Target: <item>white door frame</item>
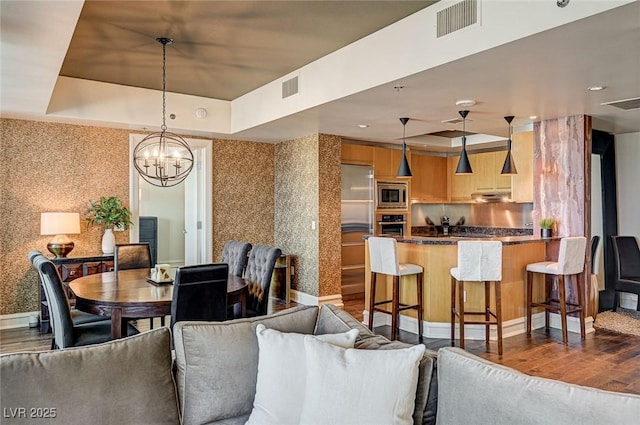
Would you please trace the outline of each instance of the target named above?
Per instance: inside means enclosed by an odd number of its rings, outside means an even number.
[[[202,221],[202,231],[204,236],[202,240],[202,253],[205,262],[212,262],[212,256],[213,237],[212,224],[212,197],[213,193],[212,184],[212,140],[198,139],[187,139],[185,140],[192,149],[197,149],[203,152],[201,165],[203,189],[200,193],[203,196],[202,203],[205,212]],[[129,139],[129,202],[132,215],[131,220],[134,226],[139,226],[139,202],[140,196],[139,189],[139,175],[133,164],[133,152],[136,145],[147,135],[143,134],[130,134]],[[138,232],[130,232],[130,242],[135,243],[139,241]],[[195,168],[199,164],[194,164]]]

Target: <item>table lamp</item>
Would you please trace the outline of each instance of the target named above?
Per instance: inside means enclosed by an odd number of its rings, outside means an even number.
[[[41,215],[41,235],[55,235],[47,245],[47,249],[54,254],[56,258],[65,258],[71,252],[74,247],[74,242],[66,235],[73,234],[80,234],[80,222],[79,213],[75,212],[43,212]]]

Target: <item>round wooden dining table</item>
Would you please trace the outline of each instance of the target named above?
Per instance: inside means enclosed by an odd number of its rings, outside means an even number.
[[[127,319],[151,318],[170,315],[174,284],[156,284],[149,281],[149,268],[99,273],[77,278],[69,283],[69,287],[77,299],[75,306],[78,310],[111,317],[111,339],[117,339],[122,337],[122,330],[127,328]],[[227,286],[227,298],[229,304],[242,303],[242,317],[246,311],[246,304],[247,282],[242,278],[229,274]]]

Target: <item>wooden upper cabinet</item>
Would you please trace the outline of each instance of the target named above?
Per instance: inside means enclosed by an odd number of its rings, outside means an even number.
[[[474,188],[476,192],[511,191],[511,175],[501,175],[502,169],[506,155],[506,151],[496,151],[469,155],[473,158],[472,165],[474,180]]]
[[[449,200],[452,202],[467,202],[471,201],[471,193],[475,191],[474,174],[466,175],[456,175],[455,172],[459,159],[459,155],[447,158],[447,168],[448,188]],[[469,155],[469,160],[475,173],[476,168],[474,155]]]
[[[517,168],[518,174],[512,176],[512,199],[516,202],[524,203],[533,201],[533,132],[528,132],[517,133],[512,135],[512,155]]]
[[[411,157],[411,169],[413,176],[410,180],[410,198],[412,203],[443,203],[447,201],[448,192],[447,191],[447,158],[428,155],[413,154]]]
[[[363,165],[373,165],[374,159],[374,147],[370,146],[351,144],[344,144],[343,142],[342,147],[341,162],[343,163]]]
[[[375,146],[374,151],[374,174],[376,179],[396,179],[397,173],[402,157],[402,150],[398,149],[379,148]],[[407,157],[410,162],[411,160],[411,153],[407,150]]]

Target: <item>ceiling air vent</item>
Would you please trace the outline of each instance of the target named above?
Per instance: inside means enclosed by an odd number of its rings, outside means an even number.
[[[290,96],[298,93],[298,76],[297,76],[283,82],[282,85],[282,99],[286,98]]]
[[[601,105],[608,105],[613,106],[619,108],[623,110],[631,110],[640,109],[640,97],[636,97],[638,98],[634,98],[628,99],[601,103]]]
[[[437,13],[437,36],[438,38],[474,24],[478,22],[478,0],[464,0],[462,1],[442,10]]]
[[[463,121],[463,119],[459,117],[440,121],[445,124],[455,124],[462,123]],[[466,122],[471,122],[474,120],[468,119],[466,119]]]

